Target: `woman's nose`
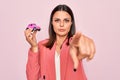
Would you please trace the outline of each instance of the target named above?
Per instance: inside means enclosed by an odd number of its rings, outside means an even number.
[[[62,20],[60,23],[60,27],[63,27],[64,26],[64,22]]]

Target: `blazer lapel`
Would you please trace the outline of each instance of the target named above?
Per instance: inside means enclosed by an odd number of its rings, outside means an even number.
[[[69,46],[66,44],[68,40],[67,38],[63,44],[60,55],[60,66],[61,76],[61,80],[65,80],[65,77],[67,65],[68,63],[67,64],[68,60],[68,57],[69,53],[68,55],[69,51]]]
[[[49,74],[49,80],[56,80],[55,67],[55,52],[56,44],[54,42],[53,48],[52,46],[51,51],[49,48],[47,52],[48,56],[47,59],[48,57],[48,61],[49,63],[48,64],[50,65],[47,65],[48,70],[47,68],[47,70]]]
[[[66,45],[66,44],[68,40],[69,39],[66,39],[63,44],[61,49],[60,58],[60,70],[61,80],[65,80],[65,77],[67,65],[68,63],[67,64],[69,52],[69,46]],[[48,60],[47,60],[49,65],[47,65],[47,70],[49,74],[48,73],[49,77],[49,80],[56,80],[56,76],[55,67],[55,54],[56,46],[56,42],[55,42],[52,48],[51,49],[50,51],[48,48],[47,52],[47,56]]]

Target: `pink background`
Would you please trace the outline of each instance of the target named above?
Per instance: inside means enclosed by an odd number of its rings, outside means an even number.
[[[28,44],[25,40],[24,34],[24,30],[29,23],[36,23],[42,27],[41,33],[40,31],[37,36],[38,40],[41,40],[48,37],[48,25],[50,14],[52,10],[56,5],[61,4],[66,4],[70,6],[74,13],[76,22],[77,30],[77,31],[81,31],[84,34],[94,39],[96,46],[96,54],[93,60],[89,62],[84,61],[84,66],[86,74],[88,78],[88,80],[120,80],[120,0],[0,0],[0,80],[26,80],[26,72],[25,74],[26,69],[27,53],[29,46]]]

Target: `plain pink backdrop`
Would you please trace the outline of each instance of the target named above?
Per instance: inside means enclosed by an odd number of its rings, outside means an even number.
[[[84,34],[94,39],[96,46],[96,54],[93,60],[89,62],[84,61],[84,66],[86,74],[88,78],[88,80],[120,80],[120,4],[119,6],[120,2],[119,0],[0,0],[0,80],[26,80],[26,71],[27,53],[29,46],[27,42],[25,40],[24,34],[24,30],[29,23],[36,23],[41,26],[42,30],[37,35],[38,40],[41,40],[48,37],[48,26],[50,14],[52,10],[56,5],[61,4],[66,4],[71,7],[74,13],[76,22],[77,31],[81,31]]]

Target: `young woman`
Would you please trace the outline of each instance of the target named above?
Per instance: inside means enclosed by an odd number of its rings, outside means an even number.
[[[75,22],[73,13],[71,9],[66,5],[57,5],[53,10],[50,17],[49,28],[49,39],[46,39],[37,43],[36,36],[37,31],[36,31],[31,34],[31,31],[33,30],[29,29],[25,30],[25,36],[27,41],[31,46],[28,53],[28,60],[26,70],[27,76],[27,80],[87,80],[86,76],[85,75],[82,63],[82,59],[87,58],[87,60],[91,60],[94,56],[95,52],[95,48],[93,40],[80,33],[81,32],[76,33],[75,30]]]

